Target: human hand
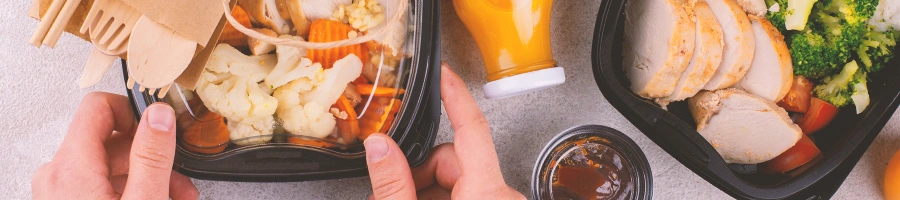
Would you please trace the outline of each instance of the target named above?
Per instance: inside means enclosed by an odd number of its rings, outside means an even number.
[[[160,103],[149,106],[144,113],[139,124],[136,123],[127,97],[105,93],[92,93],[85,96],[78,109],[61,146],[51,161],[43,165],[35,172],[32,182],[33,199],[196,199],[200,194],[189,178],[171,170],[173,162],[176,142],[174,125],[175,121],[174,112],[170,106]]]
[[[461,78],[451,70],[446,63],[442,63],[441,72],[441,96],[449,119],[455,131],[453,143],[445,143],[434,148],[430,156],[422,166],[411,169],[403,153],[393,139],[383,134],[373,134],[364,141],[369,172],[373,188],[373,194],[369,199],[486,199],[526,199],[522,194],[508,186],[503,179],[490,131],[489,124]]]

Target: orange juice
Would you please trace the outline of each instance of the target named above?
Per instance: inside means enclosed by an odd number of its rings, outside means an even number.
[[[453,0],[458,15],[474,38],[482,54],[487,74],[488,84],[500,81],[505,83],[496,90],[489,91],[485,87],[488,98],[512,96],[554,86],[564,82],[564,75],[561,68],[556,67],[556,62],[553,58],[551,50],[550,33],[550,16],[552,5],[552,0]],[[539,71],[543,73],[531,74],[526,78],[534,82],[534,78],[541,79],[548,79],[543,84],[534,86],[521,86],[524,80],[512,81],[501,81],[505,79]],[[509,84],[519,85],[513,88]],[[522,76],[517,79],[526,79]],[[497,94],[490,94],[492,91]],[[550,70],[545,69],[559,68]]]

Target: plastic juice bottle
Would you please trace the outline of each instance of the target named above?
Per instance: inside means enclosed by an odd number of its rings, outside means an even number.
[[[559,85],[565,82],[565,76],[563,68],[557,67],[552,55],[549,29],[552,0],[453,0],[458,15],[474,38],[482,54],[487,74],[488,83],[484,87],[485,96],[489,99],[509,97],[540,90]]]

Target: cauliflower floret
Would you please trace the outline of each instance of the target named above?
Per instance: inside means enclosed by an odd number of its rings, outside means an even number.
[[[360,76],[362,69],[362,63],[358,57],[354,54],[350,54],[345,57],[335,62],[333,67],[324,71],[324,79],[310,92],[301,95],[301,102],[304,103],[315,101],[322,105],[331,105],[335,103],[342,94],[347,85],[348,84]]]
[[[334,117],[331,113],[327,111],[327,107],[322,106],[316,102],[308,102],[304,107],[305,114],[309,122],[309,127],[310,131],[306,135],[319,138],[324,138],[331,134],[334,130],[336,126],[336,121]]]
[[[302,135],[319,138],[327,137],[334,129],[336,121],[332,115],[328,113],[325,107],[316,102],[311,102],[301,105],[300,94],[312,90],[311,84],[308,84],[308,79],[298,79],[290,83],[275,90],[274,97],[279,100],[279,106],[276,113],[283,122],[282,124],[285,130],[293,134]]]
[[[276,112],[277,116],[283,121],[282,125],[285,130],[293,134],[301,135],[319,138],[324,138],[334,132],[336,121],[335,117],[328,111],[328,106],[334,104],[342,94],[347,84],[360,76],[362,64],[358,57],[351,54],[346,57],[337,61],[331,69],[323,70],[319,63],[313,63],[307,58],[300,59],[298,64],[292,66],[280,65],[265,79],[266,84],[276,89],[272,96],[278,100],[278,106]]]
[[[303,77],[313,76],[317,72],[322,70],[321,65],[312,63],[312,61],[304,57],[306,54],[306,49],[304,49],[292,46],[280,45],[276,45],[276,50],[278,63],[270,73],[265,78],[265,84],[271,88],[276,88],[288,83],[293,80]],[[298,36],[283,35],[278,38],[303,41],[303,38]],[[317,69],[314,65],[318,65]]]
[[[232,142],[238,145],[245,146],[250,145],[267,143],[272,138],[274,119],[270,114],[269,116],[261,119],[252,120],[241,123],[229,121],[227,125]]]
[[[241,140],[247,137],[266,135],[272,135],[273,115],[276,111],[278,104],[278,100],[270,95],[270,91],[264,90],[259,84],[272,69],[275,64],[275,57],[270,55],[264,56],[246,56],[227,44],[220,44],[216,48],[199,81],[196,90],[198,95],[209,110],[221,115],[227,119],[231,138],[236,144],[243,145],[269,141],[263,137],[246,140]]]
[[[230,76],[232,77],[218,84],[202,80],[198,85],[197,92],[200,97],[208,109],[221,115],[230,121],[241,122],[250,119],[259,119],[274,114],[278,104],[276,99],[260,89],[258,85],[246,77],[240,76]]]

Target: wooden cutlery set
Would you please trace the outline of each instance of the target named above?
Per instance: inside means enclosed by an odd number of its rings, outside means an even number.
[[[151,89],[150,93],[163,97],[174,82],[191,65],[195,65],[191,62],[207,43],[209,36],[203,38],[204,34],[212,35],[216,27],[211,25],[212,30],[187,30],[183,24],[192,23],[187,19],[197,19],[189,15],[196,15],[222,12],[216,10],[217,6],[201,9],[209,12],[190,13],[186,12],[174,12],[165,6],[177,6],[188,3],[187,7],[199,7],[205,4],[216,5],[216,0],[200,0],[186,3],[175,0],[54,0],[35,0],[36,5],[42,12],[33,15],[41,21],[29,42],[38,47],[45,45],[53,48],[69,24],[84,21],[76,32],[70,29],[73,34],[81,34],[94,45],[78,84],[82,88],[87,88],[99,82],[103,75],[118,58],[126,58],[129,77],[127,85],[131,88],[135,83],[140,84],[140,90]],[[83,12],[76,15],[76,11],[85,12],[77,8],[83,3],[91,5],[83,20],[72,20],[73,16],[85,16]],[[184,30],[176,30],[164,23],[172,24]],[[210,17],[206,17],[206,23],[216,23]],[[187,38],[183,33],[192,36],[200,35],[200,37]]]

